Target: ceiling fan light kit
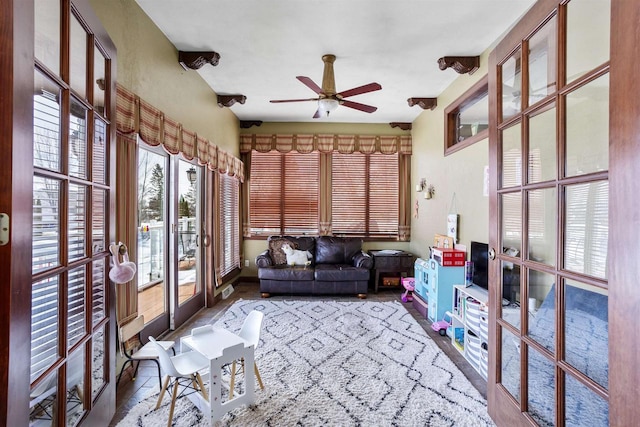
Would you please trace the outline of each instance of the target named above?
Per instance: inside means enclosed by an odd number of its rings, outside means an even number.
[[[315,92],[318,96],[317,98],[299,99],[271,100],[270,103],[300,102],[309,101],[317,101],[318,107],[312,118],[319,118],[323,116],[327,116],[341,105],[350,108],[369,113],[375,112],[377,107],[347,100],[345,98],[375,91],[383,89],[379,83],[371,83],[344,91],[336,93],[335,84],[335,79],[333,67],[336,57],[330,53],[322,56],[324,64],[322,87],[318,86],[311,78],[304,76],[295,77],[302,83]]]
[[[331,98],[323,98],[318,100],[318,108],[321,112],[326,113],[326,116],[329,116],[330,112],[332,112],[337,109],[340,104],[338,100]]]

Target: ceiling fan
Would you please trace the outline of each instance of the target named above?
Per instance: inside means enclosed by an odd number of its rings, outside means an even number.
[[[369,113],[373,113],[378,109],[376,107],[344,99],[349,97],[379,90],[383,87],[377,83],[371,83],[344,91],[336,93],[333,65],[336,58],[335,55],[327,54],[322,56],[324,67],[322,87],[319,87],[311,78],[304,76],[297,76],[296,78],[316,93],[318,98],[275,100],[269,102],[274,103],[298,102],[311,101],[318,101],[318,108],[312,118],[320,118],[324,113],[327,116],[340,105]]]

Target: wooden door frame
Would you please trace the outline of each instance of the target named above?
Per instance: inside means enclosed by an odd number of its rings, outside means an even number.
[[[640,4],[634,1],[622,0],[612,0],[611,19],[610,100],[609,195],[609,252],[608,257],[609,279],[609,369],[610,425],[635,425],[640,418],[640,371],[638,364],[640,349],[640,331],[637,326],[637,317],[640,306],[640,292],[638,280],[640,276],[640,215],[639,189],[640,176],[640,79],[635,61],[640,55],[640,34],[637,28],[640,17]]]
[[[33,153],[32,142],[33,138],[34,8],[33,2],[21,0],[8,0],[0,2],[0,98],[0,155],[3,160],[0,169],[0,211],[10,215],[10,233],[9,244],[0,247],[0,265],[4,266],[0,271],[0,358],[0,425],[28,425],[29,415],[29,402],[30,340],[25,338],[30,336],[31,288],[31,256],[32,252],[31,233],[22,233],[21,230],[31,230],[33,180],[31,169],[20,166],[32,164]]]

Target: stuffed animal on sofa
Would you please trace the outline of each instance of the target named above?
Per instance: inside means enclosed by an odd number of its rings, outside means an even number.
[[[310,258],[312,257],[312,254],[308,251],[297,250],[292,248],[289,244],[285,243],[281,246],[282,251],[286,254],[287,264],[292,266],[297,265],[304,265],[306,266],[311,264]]]

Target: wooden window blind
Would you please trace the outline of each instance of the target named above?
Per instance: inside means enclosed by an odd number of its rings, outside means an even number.
[[[398,235],[399,213],[398,201],[399,197],[399,170],[397,153],[390,155],[378,153],[364,155],[360,153],[346,154],[332,153],[332,229],[334,235],[357,235],[379,237],[392,237]]]
[[[292,152],[284,154],[276,152],[261,153],[253,150],[251,162],[250,189],[250,211],[251,235],[260,235],[290,234],[297,235],[307,234],[314,235],[318,234],[319,212],[319,166],[320,157],[318,153],[301,154],[296,152]]]
[[[218,174],[220,201],[220,214],[219,219],[220,223],[221,239],[220,246],[223,250],[220,258],[222,262],[220,273],[222,277],[228,275],[235,269],[240,267],[240,235],[239,212],[239,181],[235,178],[229,176],[225,174]]]

